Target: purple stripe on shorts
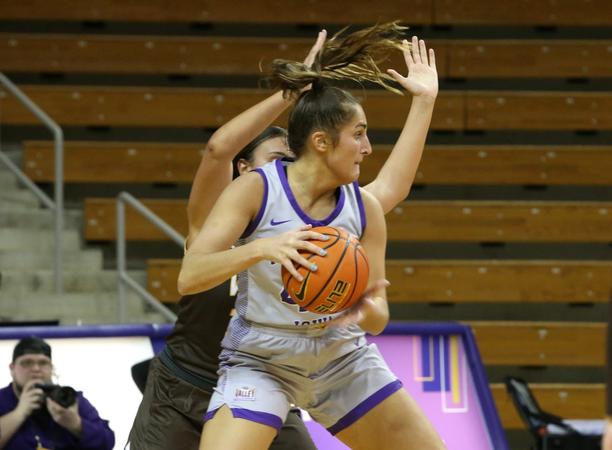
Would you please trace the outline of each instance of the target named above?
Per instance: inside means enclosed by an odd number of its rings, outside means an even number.
[[[351,425],[388,397],[403,387],[401,380],[395,380],[377,391],[350,411],[332,426],[327,429],[333,435],[334,435]]]
[[[310,217],[307,213],[303,211],[295,198],[287,179],[284,167],[281,160],[276,160],[275,163],[279,178],[289,202],[296,213],[305,224],[310,224],[315,227],[320,226],[327,226],[339,215],[343,208],[345,201],[345,196],[344,187],[340,185],[339,197],[333,211],[325,218],[321,220],[317,220]]]
[[[257,423],[269,426],[276,429],[278,431],[282,428],[283,422],[279,417],[269,413],[257,411],[253,411],[241,408],[230,408],[234,418],[239,418],[251,421]],[[207,412],[204,417],[204,421],[208,421],[214,417],[219,408],[215,409],[215,410]]]
[[[283,424],[283,420],[277,416],[269,413],[257,411],[252,411],[247,409],[239,408],[231,408],[232,413],[235,418],[240,418],[265,425],[269,426],[276,429],[278,431],[280,430]]]
[[[268,181],[264,171],[258,168],[254,170],[256,172],[260,174],[263,180],[264,184],[264,189],[261,206],[256,216],[244,232],[241,238],[245,238],[251,235],[255,230],[259,224],[263,216],[267,204],[268,190]]]

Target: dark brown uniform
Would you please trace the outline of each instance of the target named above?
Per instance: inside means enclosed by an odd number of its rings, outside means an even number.
[[[221,350],[220,343],[226,331],[234,301],[226,294],[229,290],[227,283],[217,288],[197,295],[182,297],[177,322],[166,343],[166,348],[152,360],[143,397],[130,434],[130,449],[137,450],[198,449],[203,423],[203,418],[217,380],[218,356]],[[317,450],[297,412],[290,412],[283,427],[270,448],[277,450]]]

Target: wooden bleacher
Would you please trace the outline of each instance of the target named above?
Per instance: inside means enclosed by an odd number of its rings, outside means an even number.
[[[426,149],[417,173],[416,182],[424,184],[487,184],[572,185],[608,185],[612,182],[609,175],[612,171],[612,146],[569,146],[451,145],[429,145]],[[72,141],[65,144],[64,180],[68,183],[191,183],[205,144],[118,142],[82,142]],[[23,167],[27,175],[37,182],[49,182],[54,180],[53,143],[49,141],[26,141],[24,145]],[[373,180],[389,154],[391,146],[377,146],[372,154],[363,160],[360,179],[363,185]]]
[[[88,126],[199,127],[217,127],[265,97],[269,92],[256,89],[220,88],[195,88],[83,86],[31,86],[21,86],[25,93],[61,125]],[[440,95],[432,121],[432,129],[449,130],[612,130],[612,92],[498,91],[445,91]],[[380,90],[354,92],[358,98],[362,98],[370,128],[385,130],[399,129],[403,126],[410,102],[407,98]],[[10,96],[0,100],[3,111],[3,123],[10,125],[36,125],[36,119]]]
[[[475,334],[481,356],[486,365],[523,366],[561,366],[576,367],[581,366],[600,367],[605,365],[606,359],[606,336],[607,324],[603,322],[539,322],[535,321],[517,322],[492,321],[488,322],[469,322]]]
[[[312,44],[312,39],[301,38],[209,36],[200,37],[75,34],[54,34],[0,33],[0,70],[8,72],[44,73],[165,74],[261,75],[260,66],[265,69],[274,58],[301,60]],[[609,56],[610,40],[536,40],[484,39],[480,40],[428,40],[428,44],[435,49],[438,72],[441,78],[586,78],[608,77],[612,70],[612,60]],[[399,52],[385,67],[402,67],[404,63]]]
[[[90,126],[194,127],[217,127],[251,106],[269,96],[271,92],[258,89],[234,88],[190,88],[107,86],[42,86],[20,86],[26,94],[61,125]],[[364,98],[363,104],[369,115],[369,127],[382,129],[396,129],[402,127],[411,102],[408,97],[396,95],[381,90],[355,91],[357,97]],[[434,129],[463,129],[465,94],[458,92],[445,92],[437,102],[433,122]],[[2,122],[9,125],[37,124],[35,118],[11,96],[0,100],[3,113]],[[281,116],[279,123],[286,123],[286,116]]]
[[[169,3],[165,0],[149,0],[142,2],[131,2],[127,4],[121,0],[96,0],[84,2],[77,0],[57,0],[51,3],[40,0],[4,0],[0,5],[0,19],[25,20],[115,21],[152,22],[203,22],[220,23],[224,22],[282,24],[367,24],[404,18],[411,24],[423,24],[430,23],[434,0],[412,0],[399,4],[392,0],[377,1],[375,11],[368,0],[354,0],[348,9],[340,2],[317,1],[306,5],[299,2],[290,3],[270,0],[241,3],[238,8],[236,4],[220,0],[208,0],[204,3],[197,0],[182,0]]]
[[[402,203],[387,215],[388,237],[390,241],[414,242],[419,241],[457,242],[612,242],[612,228],[610,222],[612,203],[606,202],[486,201],[411,201]],[[115,198],[87,198],[85,204],[85,239],[92,241],[106,241],[115,239]],[[185,233],[187,229],[186,209],[187,201],[180,199],[149,199],[142,202],[181,233]],[[126,236],[128,240],[166,240],[165,236],[139,215],[128,208],[126,212]]]
[[[125,4],[122,0],[92,0],[84,3],[77,0],[58,0],[52,3],[41,0],[4,0],[0,5],[0,20],[124,21],[141,22],[202,22],[219,23],[223,22],[284,24],[330,24],[371,23],[379,21],[400,19],[410,24],[461,25],[545,25],[600,26],[612,24],[612,7],[607,0],[558,0],[554,2],[544,2],[536,0],[512,0],[505,2],[503,8],[494,8],[485,0],[415,0],[399,4],[392,0],[378,1],[373,12],[372,3],[362,0],[355,0],[348,9],[340,3],[319,1],[307,5],[267,0],[247,3],[238,8],[234,4],[218,0],[208,0],[204,6],[198,0],[184,0],[172,3],[160,0]]]
[[[605,414],[605,404],[606,388],[603,383],[572,383],[568,384],[550,383],[530,383],[529,386],[543,410],[564,418],[601,420]],[[505,429],[523,429],[524,425],[518,415],[510,397],[506,392],[504,384],[493,382],[490,386],[496,406]]]
[[[537,0],[515,0],[505,1],[501,7],[494,7],[485,0],[434,0],[436,8],[432,19],[435,24],[472,25],[511,25],[588,26],[603,26],[612,24],[612,4],[605,0],[558,0],[545,2]]]
[[[493,303],[511,302],[516,303],[606,303],[612,290],[612,262],[600,261],[478,260],[386,260],[386,275],[391,284],[387,290],[388,300],[394,303],[460,303],[464,302]],[[180,297],[176,289],[181,260],[173,259],[149,259],[147,263],[148,290],[157,298],[168,303],[177,302]]]

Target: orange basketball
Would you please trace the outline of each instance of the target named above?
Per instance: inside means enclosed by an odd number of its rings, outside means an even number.
[[[301,252],[310,262],[317,265],[318,270],[313,272],[302,266],[297,266],[297,270],[305,278],[301,282],[297,280],[283,267],[282,272],[282,279],[285,289],[293,301],[301,307],[311,312],[322,314],[336,313],[351,307],[362,295],[368,283],[369,269],[368,261],[364,251],[358,239],[344,229],[327,226],[311,228],[314,231],[329,236],[327,241],[312,240],[311,242],[327,251],[327,256],[316,255],[308,252]]]

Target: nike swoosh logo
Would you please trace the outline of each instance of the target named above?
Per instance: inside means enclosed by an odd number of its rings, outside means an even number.
[[[271,226],[275,226],[283,224],[291,221],[291,219],[282,221],[276,221],[273,219],[271,219],[270,224]]]
[[[295,297],[301,302],[304,300],[304,297],[308,281],[311,274],[311,273],[309,270],[301,285],[299,291],[295,293]]]

